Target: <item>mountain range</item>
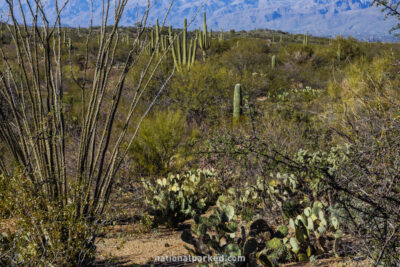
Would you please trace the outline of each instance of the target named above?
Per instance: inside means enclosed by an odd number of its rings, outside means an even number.
[[[207,0],[175,0],[170,13],[166,21],[167,25],[171,24],[175,27],[182,27],[184,17],[194,21],[189,28],[197,28],[202,26],[202,12],[206,12],[208,25],[215,30],[240,30],[267,29],[280,30],[292,33],[304,33],[308,31],[311,35],[323,36],[350,35],[362,40],[371,40],[392,41],[397,40],[388,32],[398,22],[393,18],[386,19],[380,8],[371,5],[371,0]],[[89,25],[90,19],[90,0],[70,0],[62,15],[63,24],[76,27]],[[127,26],[134,25],[138,20],[137,14],[143,12],[148,0],[129,0],[120,25]],[[152,0],[149,23],[153,24],[156,18],[163,19],[171,0]],[[94,0],[93,4],[94,24],[101,24],[102,0]],[[43,1],[49,19],[54,19],[54,0]],[[0,0],[0,9],[5,17],[8,10],[5,0]]]

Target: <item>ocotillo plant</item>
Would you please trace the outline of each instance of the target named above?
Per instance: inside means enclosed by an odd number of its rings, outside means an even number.
[[[175,44],[171,46],[171,52],[173,57],[174,63],[178,71],[180,72],[186,67],[187,70],[190,70],[191,66],[195,63],[195,59],[197,47],[197,38],[191,39],[188,47],[187,26],[187,19],[184,19],[184,26],[182,34],[182,41],[180,35],[174,35],[173,37],[172,30],[172,26],[169,27],[169,40],[171,44]]]
[[[13,49],[19,53],[3,54],[0,66],[0,77],[11,77],[0,82],[0,134],[1,146],[5,148],[0,159],[0,173],[11,181],[18,180],[18,190],[26,201],[15,198],[16,211],[25,230],[21,229],[23,235],[28,234],[29,252],[18,252],[33,258],[20,257],[15,250],[6,248],[6,254],[18,255],[18,264],[24,266],[48,265],[61,266],[90,266],[99,225],[107,208],[116,181],[119,177],[122,164],[133,144],[140,126],[173,75],[174,69],[153,88],[154,93],[149,93],[149,87],[164,57],[141,60],[143,45],[139,53],[135,52],[140,39],[144,39],[145,27],[137,30],[134,41],[122,63],[115,59],[120,41],[118,37],[119,26],[127,1],[105,1],[101,19],[104,23],[99,27],[98,36],[88,33],[86,40],[99,38],[100,46],[83,54],[86,62],[82,71],[68,75],[65,66],[69,61],[64,57],[72,52],[62,49],[64,43],[61,19],[63,15],[56,4],[53,11],[59,18],[47,17],[45,12],[41,12],[41,1],[30,1],[36,17],[29,19],[30,13],[23,6],[24,1],[5,1],[10,22],[7,29]],[[65,108],[66,94],[70,89],[68,85],[72,80],[82,94],[75,104],[79,107],[79,117],[73,127],[80,128],[80,135],[71,136],[68,131],[72,125],[66,116],[71,116]],[[131,70],[142,74],[141,78],[127,85],[127,77]],[[147,10],[137,14],[139,20],[146,26]],[[4,262],[2,241],[0,265]],[[24,29],[32,29],[32,34],[25,34]],[[18,20],[19,16],[28,17],[28,20]],[[108,13],[115,15],[107,21]],[[135,94],[130,94],[131,88],[135,88]],[[70,60],[70,70],[74,66]],[[8,158],[4,165],[3,158]],[[10,247],[17,243],[11,242]],[[10,262],[14,262],[13,255]]]
[[[198,31],[198,37],[197,37],[199,44],[200,47],[203,53],[203,60],[205,61],[207,54],[207,50],[210,48],[211,44],[211,38],[212,32],[208,33],[206,19],[206,13],[204,13],[203,20],[203,32]],[[207,36],[208,35],[210,36]]]
[[[242,99],[241,84],[236,84],[234,91],[233,110],[233,123],[236,124],[239,122],[241,113],[242,113],[241,109],[242,103]]]
[[[0,40],[2,43],[3,39],[3,20],[1,16],[0,23]]]
[[[276,65],[276,55],[273,55],[271,59],[271,68],[274,69],[275,69]]]

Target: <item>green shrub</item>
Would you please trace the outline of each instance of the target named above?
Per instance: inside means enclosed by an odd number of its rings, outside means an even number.
[[[11,193],[13,195],[12,202],[12,215],[16,222],[16,226],[0,234],[0,266],[85,266],[89,265],[94,261],[95,251],[94,238],[98,227],[92,226],[82,219],[76,219],[75,209],[73,205],[67,205],[63,210],[56,204],[50,202],[38,193],[34,191],[30,180],[21,175],[8,179],[9,185],[8,190],[2,192],[2,194]],[[9,203],[10,199],[0,198],[0,206],[4,205],[4,200]],[[5,177],[0,179],[4,181]]]
[[[207,210],[209,206],[213,204],[216,200],[219,188],[219,181],[212,170],[197,170],[187,172],[181,175],[175,175],[169,174],[167,178],[158,179],[154,182],[143,179],[142,181],[145,188],[146,203],[150,206],[152,215],[154,215],[154,224],[167,224],[171,227],[176,227],[179,223],[191,218],[196,214],[201,214]]]
[[[169,172],[174,172],[181,168],[189,159],[185,157],[185,144],[191,137],[195,139],[195,131],[186,132],[185,127],[185,115],[180,111],[162,111],[154,114],[143,121],[137,137],[132,146],[129,155],[134,162],[134,167],[137,174],[142,176],[155,175],[164,175]]]
[[[11,216],[15,206],[13,202],[12,186],[9,179],[0,174],[0,217],[1,219],[8,218]]]

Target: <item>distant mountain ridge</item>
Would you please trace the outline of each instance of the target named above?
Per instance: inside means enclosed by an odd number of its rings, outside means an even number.
[[[385,20],[384,15],[378,7],[371,7],[371,0],[207,0],[201,12],[207,12],[209,26],[216,30],[228,30],[233,29],[238,30],[267,29],[281,30],[296,33],[303,33],[307,31],[314,35],[324,36],[351,35],[360,39],[395,40],[388,32],[396,24],[396,20],[392,18]],[[70,26],[88,26],[90,19],[90,0],[70,0],[69,4],[63,13],[63,23]],[[181,27],[183,18],[187,17],[190,21],[205,1],[199,0],[176,0],[166,23],[171,24],[175,27]],[[121,25],[126,26],[134,25],[137,20],[136,14],[146,6],[146,0],[138,0],[136,1],[129,1]],[[155,18],[162,19],[169,5],[170,0],[153,0],[150,23],[154,23]],[[94,22],[98,25],[100,21],[102,0],[94,0]],[[48,0],[45,8],[50,16],[54,15],[54,0]],[[200,27],[202,23],[201,15],[195,18],[192,28]],[[5,0],[0,0],[0,9],[7,11]]]

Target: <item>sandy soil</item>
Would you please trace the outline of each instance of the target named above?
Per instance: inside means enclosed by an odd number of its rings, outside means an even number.
[[[98,258],[100,262],[100,266],[111,266],[115,265],[120,266],[131,266],[135,264],[143,265],[153,263],[156,256],[170,256],[187,255],[188,253],[184,245],[187,244],[180,239],[182,231],[173,231],[165,229],[160,229],[159,232],[137,235],[135,234],[128,237],[122,237],[100,238],[98,242]]]
[[[182,231],[171,231],[167,229],[160,229],[160,233],[155,233],[139,235],[134,235],[124,238],[120,237],[106,238],[100,238],[98,246],[98,254],[99,262],[98,266],[126,266],[145,265],[149,266],[154,263],[155,256],[171,256],[188,255],[187,249],[183,246],[188,245],[182,241],[180,237]],[[333,259],[325,259],[310,263],[293,263],[281,265],[287,267],[315,267],[313,266],[341,267],[345,266],[350,267],[366,267],[371,265],[367,260],[356,262],[349,259]],[[157,266],[184,266],[183,262],[173,264],[161,264]]]
[[[185,247],[186,243],[181,240],[181,236],[182,230],[172,230],[164,228],[160,228],[156,232],[141,234],[135,225],[130,224],[122,225],[110,226],[104,237],[99,238],[97,243],[98,253],[97,257],[98,259],[96,266],[103,267],[116,266],[114,267],[146,265],[149,266],[153,264],[156,256],[172,256],[189,255]],[[366,260],[358,262],[351,261],[350,259],[325,259],[310,263],[293,263],[282,265],[288,267],[312,267],[316,266],[339,267],[345,266],[350,267],[364,267],[371,266],[370,262]],[[8,230],[12,230],[15,226],[15,220],[0,220],[0,232]],[[157,264],[154,266],[183,266],[186,264],[178,263],[173,264]],[[189,227],[191,221],[187,221],[186,227]]]

